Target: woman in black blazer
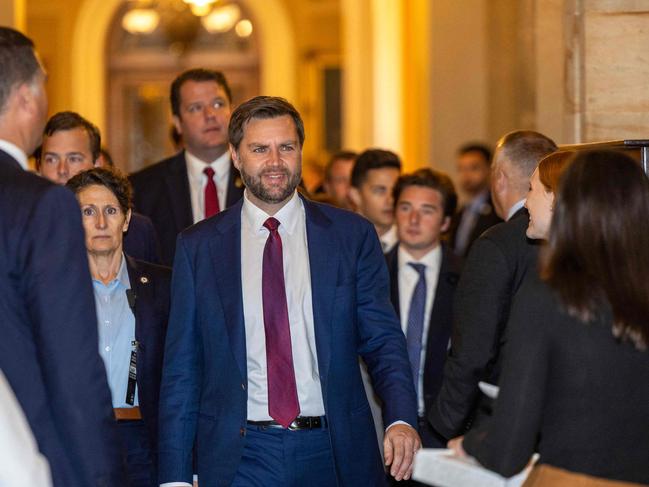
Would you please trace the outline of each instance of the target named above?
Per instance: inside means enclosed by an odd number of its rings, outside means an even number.
[[[462,438],[449,443],[458,453],[472,455],[486,467],[509,477],[524,468],[535,451],[540,454],[538,466],[527,481],[529,485],[597,485],[606,479],[649,485],[649,287],[646,272],[649,267],[649,182],[637,163],[620,153],[594,151],[579,154],[569,163],[560,183],[549,230],[548,244],[540,264],[540,279],[531,279],[523,286],[514,304],[508,327],[511,335],[505,353],[499,396],[491,420]]]

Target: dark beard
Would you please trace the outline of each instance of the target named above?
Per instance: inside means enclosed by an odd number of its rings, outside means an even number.
[[[272,172],[283,172],[287,178],[287,185],[279,192],[276,191],[280,188],[274,188],[271,191],[262,184],[262,177],[265,171],[262,171],[259,176],[255,177],[247,173],[241,167],[240,171],[243,181],[246,187],[254,196],[260,200],[270,204],[275,204],[283,202],[292,195],[298,186],[301,180],[301,168],[299,165],[296,171],[292,176],[286,167],[280,170],[273,169]]]

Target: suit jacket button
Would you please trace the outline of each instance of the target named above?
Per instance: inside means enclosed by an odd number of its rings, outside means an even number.
[[[245,390],[246,388],[246,387],[245,383],[241,383],[242,390]]]
[[[241,427],[243,428],[240,428],[240,436],[243,437],[245,436],[245,428]]]

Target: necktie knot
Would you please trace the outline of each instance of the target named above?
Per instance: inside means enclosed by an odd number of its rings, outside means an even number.
[[[278,220],[273,217],[269,217],[264,223],[263,226],[268,229],[271,233],[277,231],[278,227],[279,227],[280,223]]]
[[[203,171],[203,173],[207,176],[208,180],[212,180],[213,177],[215,173],[214,169],[213,169],[210,167],[206,167]]]
[[[426,266],[425,264],[419,263],[410,262],[409,265],[418,272],[419,276],[421,277],[425,275]]]

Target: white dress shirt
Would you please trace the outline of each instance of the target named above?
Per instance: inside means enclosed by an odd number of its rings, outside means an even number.
[[[0,486],[31,487],[29,486],[48,487],[52,485],[49,465],[47,460],[39,451],[31,429],[9,383],[0,369]]]
[[[207,167],[211,167],[215,173],[213,178],[216,185],[220,211],[226,208],[228,183],[231,165],[229,152],[227,151],[214,161],[208,164],[204,162],[189,152],[185,150],[185,157],[190,190],[190,196],[192,208],[193,222],[197,223],[205,218],[205,204],[204,200],[205,190],[207,183],[207,177],[203,172]]]
[[[514,214],[523,207],[526,201],[526,198],[522,199],[517,202],[509,209],[506,221],[509,221]]]
[[[385,234],[379,237],[382,248],[383,253],[385,254],[391,251],[398,241],[398,237],[396,225],[393,225]]]
[[[439,245],[418,260],[413,258],[400,244],[398,251],[398,271],[399,301],[402,331],[407,334],[408,318],[412,296],[419,279],[419,274],[409,263],[420,263],[426,266],[425,274],[427,289],[422,340],[420,367],[418,375],[418,413],[420,417],[424,415],[424,406],[423,383],[427,340],[433,304],[437,286],[442,256],[441,246]]]
[[[14,144],[6,140],[0,139],[0,150],[4,151],[15,159],[21,166],[24,170],[28,170],[28,159],[24,151]]]
[[[318,368],[314,326],[310,268],[307,242],[305,212],[302,201],[296,193],[274,216],[280,223],[278,230],[282,241],[284,274],[294,368],[301,416],[324,416],[324,406]],[[248,389],[248,420],[257,421],[271,420],[268,411],[268,401],[265,334],[263,315],[262,286],[263,252],[269,233],[263,224],[270,216],[249,201],[247,189],[244,194],[241,223],[241,272],[246,342]]]

